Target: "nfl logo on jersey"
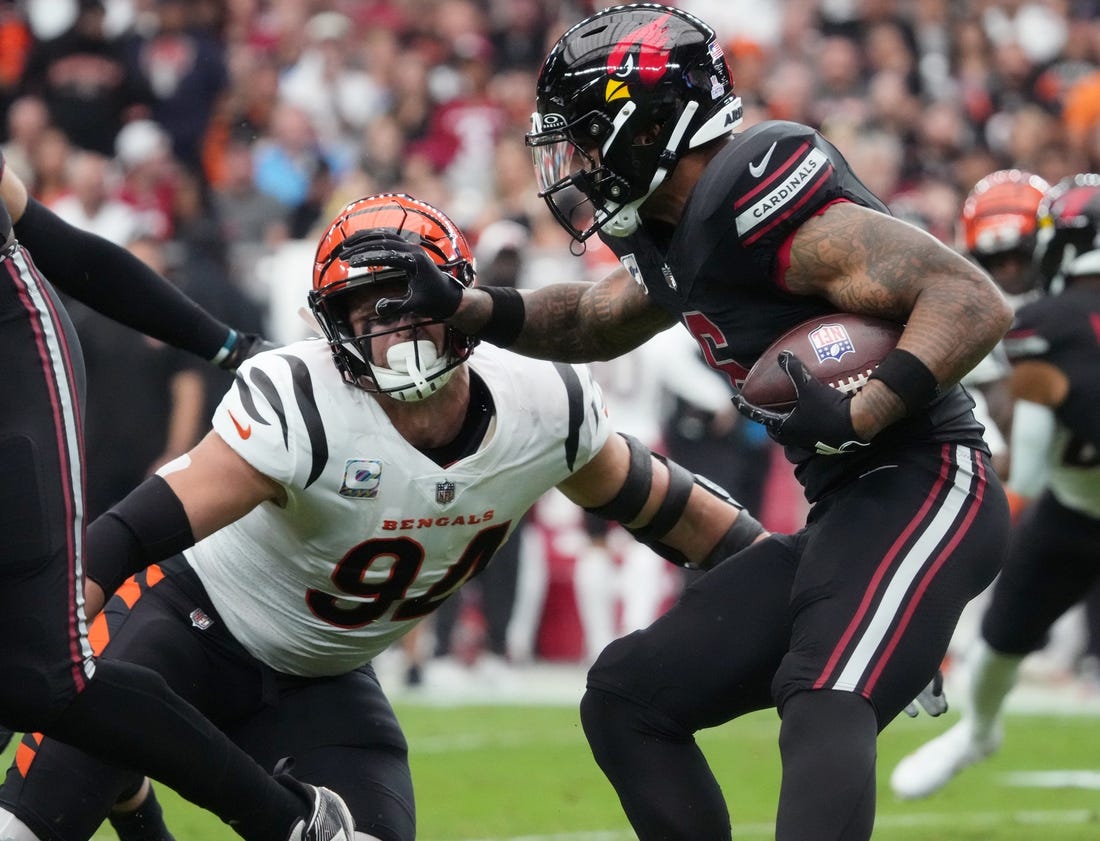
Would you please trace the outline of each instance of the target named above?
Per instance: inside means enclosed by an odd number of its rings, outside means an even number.
[[[382,463],[376,459],[349,459],[346,463],[343,481],[339,492],[341,496],[356,498],[376,498],[379,490],[380,478]]]
[[[436,483],[436,501],[440,504],[448,504],[454,500],[456,488],[455,483],[451,481],[441,481]]]
[[[831,359],[837,361],[845,354],[855,350],[852,342],[844,326],[839,324],[825,324],[808,333],[809,339],[819,362],[824,362]]]

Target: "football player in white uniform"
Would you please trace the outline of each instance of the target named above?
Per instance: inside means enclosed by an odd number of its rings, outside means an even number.
[[[96,620],[93,638],[108,643],[102,654],[153,668],[266,767],[293,760],[296,777],[342,793],[356,821],[356,839],[412,841],[415,813],[406,742],[370,662],[485,567],[529,507],[553,486],[581,505],[627,525],[637,537],[674,562],[708,567],[765,534],[758,522],[715,487],[655,455],[635,439],[612,433],[601,394],[585,367],[528,359],[478,342],[439,322],[413,315],[377,316],[376,301],[404,293],[416,272],[442,269],[459,289],[475,284],[473,258],[464,237],[441,211],[407,196],[387,193],[353,202],[338,215],[318,245],[310,305],[328,340],[308,340],[257,356],[241,367],[203,442],[137,489],[89,528],[89,613],[98,611],[104,593],[135,573]],[[0,803],[26,827],[25,839],[85,841],[120,800],[143,825],[141,838],[170,838],[139,774],[104,764],[60,743],[28,737],[0,792]],[[115,826],[125,835],[133,828],[116,815]]]

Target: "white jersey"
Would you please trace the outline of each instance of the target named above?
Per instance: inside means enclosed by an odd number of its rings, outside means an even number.
[[[602,396],[586,368],[525,358],[483,343],[466,364],[486,383],[495,404],[495,422],[480,450],[443,469],[399,436],[374,397],[345,383],[336,370],[326,342],[311,339],[247,360],[215,414],[212,427],[245,461],[286,487],[286,507],[265,502],[241,519],[201,541],[185,553],[231,632],[254,656],[278,671],[309,677],[344,673],[369,661],[438,606],[463,583],[481,571],[537,499],[589,461],[602,448],[610,431]]]

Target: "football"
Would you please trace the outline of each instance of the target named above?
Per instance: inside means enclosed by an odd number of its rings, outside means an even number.
[[[860,389],[885,355],[897,345],[903,326],[891,321],[849,313],[835,313],[806,321],[791,329],[767,348],[748,373],[741,388],[742,393],[746,400],[759,407],[777,411],[786,411],[794,405],[796,396],[793,384],[778,363],[778,355],[785,350],[793,352],[805,365],[815,379],[841,391],[854,393]]]

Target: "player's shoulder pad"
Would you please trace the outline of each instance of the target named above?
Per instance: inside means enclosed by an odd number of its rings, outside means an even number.
[[[835,189],[820,189],[830,183],[842,162],[837,151],[809,126],[786,121],[769,121],[758,125],[735,137],[726,150],[714,159],[706,174],[707,188],[699,193],[700,209],[704,216],[733,207],[737,218],[737,230],[742,239],[789,215],[796,207],[811,213],[816,206],[815,195],[822,200],[831,198]]]

